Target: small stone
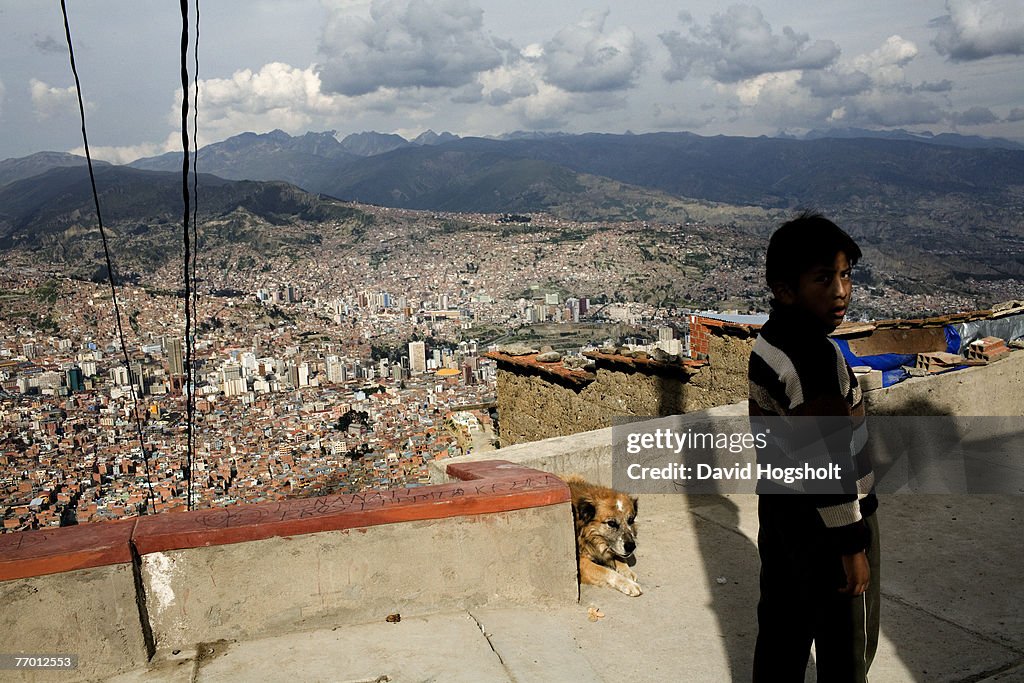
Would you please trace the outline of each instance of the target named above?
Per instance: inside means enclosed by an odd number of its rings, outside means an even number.
[[[724,576],[720,576],[716,578],[716,583],[720,585],[724,585],[728,583],[728,579]]]
[[[514,343],[499,348],[504,353],[513,356],[522,356],[537,353],[537,350],[530,346],[522,343]]]
[[[656,348],[651,352],[650,356],[653,360],[661,362],[670,362],[670,354],[659,348]]]
[[[389,614],[386,618],[386,622],[391,623],[398,623],[401,621],[401,617],[400,613],[395,613],[393,614]]]
[[[553,347],[549,345],[545,345],[540,348],[540,352],[543,353],[553,351]]]
[[[560,361],[562,357],[560,353],[555,351],[546,351],[548,352],[543,352],[537,355],[536,360],[539,362],[547,363],[556,362]]]

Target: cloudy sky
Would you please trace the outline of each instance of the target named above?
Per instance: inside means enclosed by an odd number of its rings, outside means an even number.
[[[241,132],[336,130],[340,136],[369,129],[412,137],[427,129],[469,135],[491,135],[518,130],[632,132],[689,130],[704,135],[757,135],[831,127],[900,128],[1024,139],[1024,14],[1020,0],[834,0],[814,4],[792,0],[765,0],[733,5],[702,0],[593,3],[589,0],[201,0],[199,142],[214,142]],[[121,162],[180,148],[179,71],[180,13],[172,0],[69,0],[70,21],[87,108],[89,139],[96,156]],[[82,147],[77,109],[58,1],[0,0],[0,159],[46,150],[67,151]]]

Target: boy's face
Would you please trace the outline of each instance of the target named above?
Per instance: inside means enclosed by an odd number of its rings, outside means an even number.
[[[775,296],[784,304],[795,306],[812,314],[830,331],[834,330],[844,319],[851,299],[852,291],[851,265],[845,252],[839,251],[832,262],[820,264],[801,274],[795,292],[789,285],[781,285]]]

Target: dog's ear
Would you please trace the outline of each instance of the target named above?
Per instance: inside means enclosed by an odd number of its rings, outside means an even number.
[[[589,523],[596,516],[596,508],[592,501],[586,498],[580,498],[577,502],[575,507],[579,521],[583,524]]]

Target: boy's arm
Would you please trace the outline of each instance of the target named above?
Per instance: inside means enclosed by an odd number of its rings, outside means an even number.
[[[870,533],[862,517],[857,489],[857,469],[849,451],[850,433],[847,429],[821,436],[827,442],[832,453],[831,460],[843,466],[844,478],[842,482],[842,493],[808,494],[828,532],[829,541],[838,552],[845,558],[864,551],[870,541]],[[851,413],[850,406],[843,397],[837,394],[829,394],[816,397],[806,402],[794,410],[794,415],[808,417],[833,418],[837,416],[848,418]],[[851,572],[847,571],[848,579]]]

